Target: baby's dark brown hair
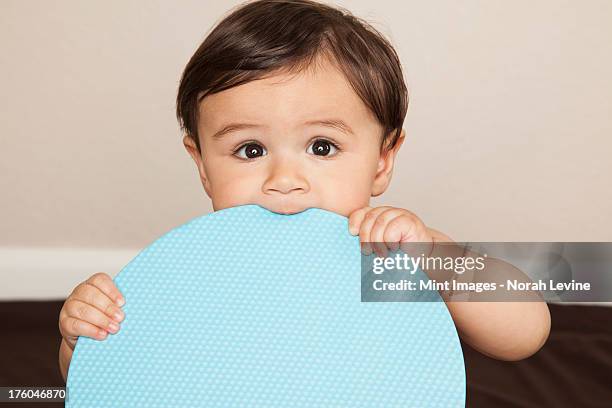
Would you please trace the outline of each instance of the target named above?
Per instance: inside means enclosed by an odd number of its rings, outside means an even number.
[[[380,150],[393,148],[399,138],[408,106],[408,94],[398,56],[389,41],[377,30],[364,20],[354,16],[345,9],[307,0],[257,0],[241,4],[215,26],[190,59],[182,75],[178,91],[176,113],[182,130],[193,139],[199,151],[198,118],[199,104],[204,97],[251,81],[268,77],[277,73],[298,73],[314,66],[320,57],[325,57],[336,65],[345,76],[355,92],[379,121],[383,128]]]

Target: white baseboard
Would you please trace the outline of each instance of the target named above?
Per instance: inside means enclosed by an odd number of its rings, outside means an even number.
[[[0,301],[7,300],[42,300],[63,299],[67,297],[75,286],[95,273],[104,271],[113,277],[119,272],[134,258],[140,253],[141,249],[113,249],[103,248],[99,249],[67,248],[28,248],[0,247]],[[579,303],[565,302],[561,304],[591,305],[612,306],[612,302],[585,302]]]
[[[139,253],[141,249],[73,248],[34,248],[0,247],[0,300],[39,300],[62,299],[68,296],[76,285],[90,276],[97,272],[106,272],[113,277]]]

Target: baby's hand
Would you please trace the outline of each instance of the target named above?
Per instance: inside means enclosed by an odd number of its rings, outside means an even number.
[[[105,339],[109,332],[114,333],[118,332],[120,323],[124,318],[124,313],[120,308],[126,302],[113,282],[110,276],[104,273],[97,273],[77,286],[65,302],[60,312],[59,319],[60,332],[68,346],[73,350],[79,335],[101,340]]]
[[[362,250],[365,255],[370,255],[373,249],[378,256],[385,257],[388,253],[387,249],[394,251],[405,243],[413,242],[424,243],[431,249],[433,241],[432,232],[416,215],[407,210],[388,206],[375,207],[377,208],[364,207],[354,211],[349,215],[349,230],[352,235],[359,234]]]

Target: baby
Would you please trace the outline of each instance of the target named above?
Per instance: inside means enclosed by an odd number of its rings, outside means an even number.
[[[364,252],[384,255],[402,243],[452,241],[445,235],[425,225],[419,217],[408,210],[389,206],[369,207],[370,197],[381,195],[389,187],[397,154],[405,138],[403,124],[409,99],[396,51],[378,31],[345,10],[309,1],[260,0],[242,5],[220,22],[199,47],[184,70],[177,95],[177,115],[184,131],[183,143],[196,164],[203,187],[215,211],[245,204],[257,204],[277,213],[294,214],[315,206],[348,217],[350,233],[359,237]],[[517,360],[535,353],[548,337],[551,320],[545,302],[446,302],[462,339],[483,353],[498,359]],[[97,273],[76,287],[64,304],[59,317],[59,328],[63,337],[59,353],[60,370],[65,379],[77,337],[82,336],[102,340],[120,330],[125,300],[107,274]]]

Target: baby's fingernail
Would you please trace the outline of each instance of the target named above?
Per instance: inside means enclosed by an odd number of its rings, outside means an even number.
[[[356,228],[354,225],[349,225],[349,230],[350,234],[355,235],[357,233]]]
[[[99,330],[98,332],[98,336],[101,338],[105,338],[107,334],[107,332],[103,330]]]
[[[372,252],[370,246],[366,243],[365,242],[362,246],[362,251],[364,255],[370,255]]]
[[[108,326],[111,332],[115,333],[116,332],[119,330],[119,326],[115,323],[111,322],[108,325]]]
[[[121,296],[116,299],[116,302],[120,307],[124,305],[125,303],[125,299]]]
[[[387,254],[385,250],[383,249],[381,249],[376,251],[376,255],[379,257],[383,257],[383,258],[387,256]]]
[[[124,319],[124,315],[123,313],[118,311],[119,312],[114,313],[113,316],[116,321],[119,322]]]

